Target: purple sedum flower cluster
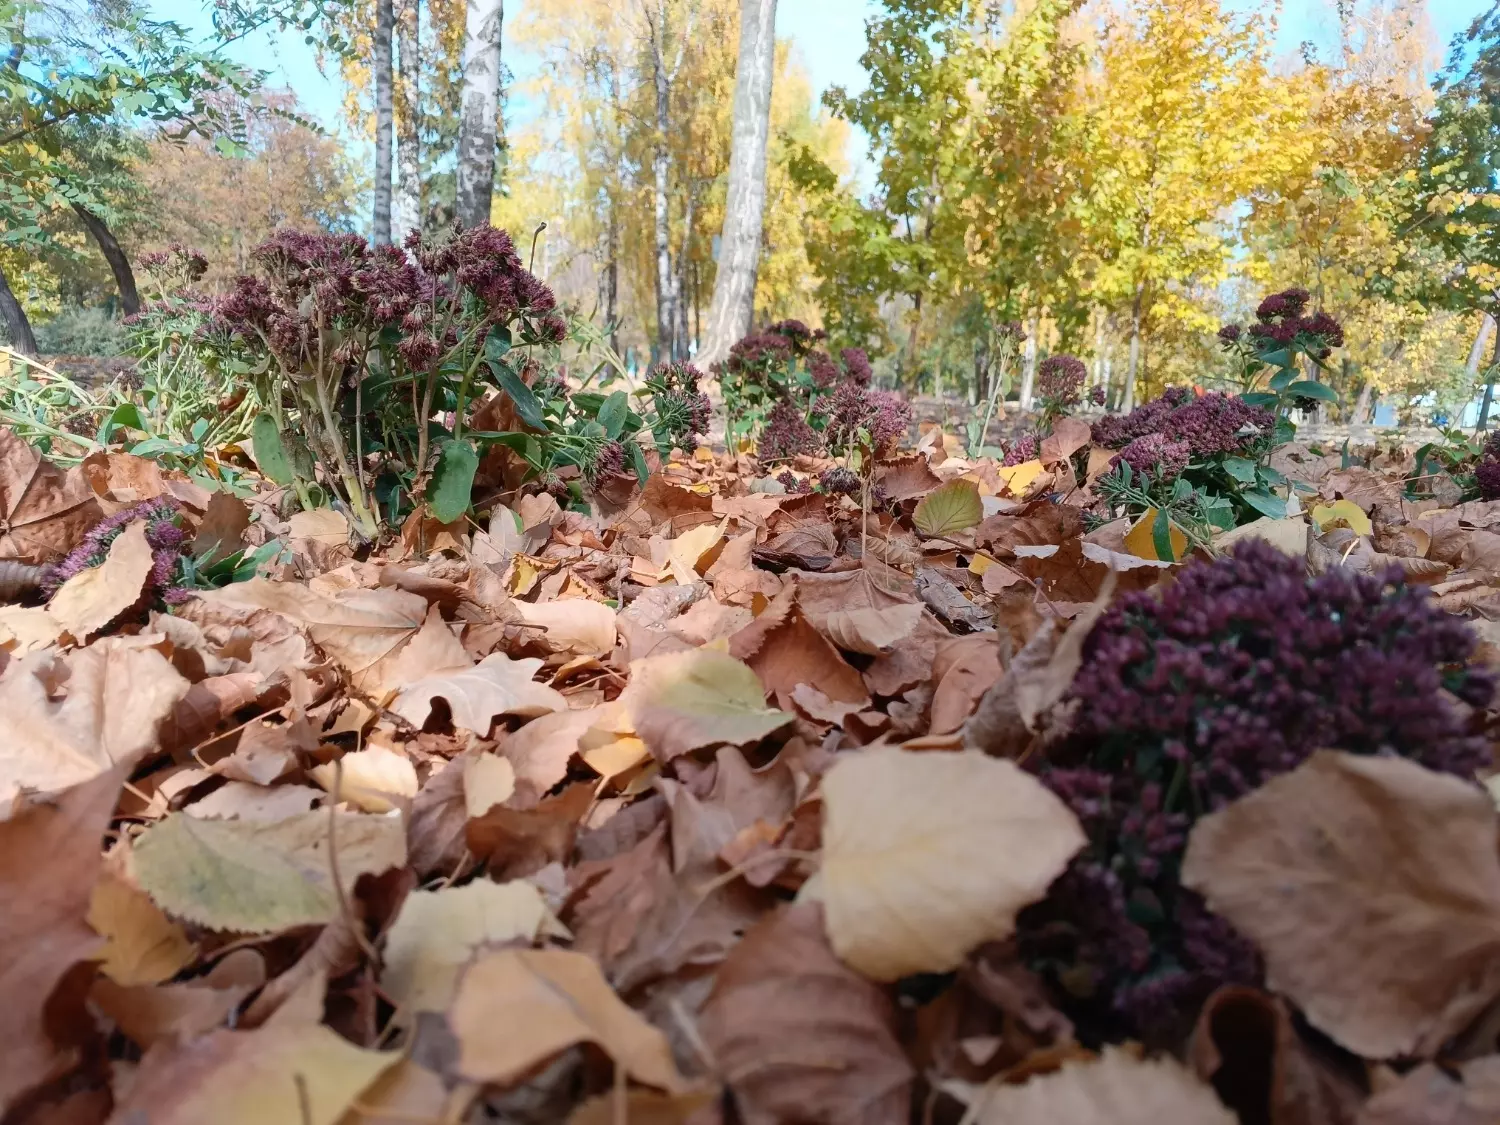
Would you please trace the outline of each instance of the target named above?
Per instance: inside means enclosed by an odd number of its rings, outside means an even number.
[[[656,411],[667,438],[673,445],[685,450],[691,450],[702,435],[708,433],[711,423],[712,407],[707,395],[698,389],[702,373],[693,365],[680,362],[658,364],[648,372],[647,385],[651,391]]]
[[[114,541],[132,522],[145,521],[146,539],[153,552],[153,566],[146,585],[146,594],[171,605],[186,600],[191,592],[182,586],[181,561],[187,543],[186,534],[178,523],[180,509],[176,501],[164,496],[130,506],[95,524],[74,549],[61,561],[47,570],[42,579],[42,589],[50,598],[69,578],[103,564]]]
[[[822,492],[832,495],[855,495],[861,491],[862,481],[858,474],[843,466],[836,466],[824,471],[819,478],[818,487]]]
[[[1475,479],[1481,498],[1485,500],[1500,499],[1500,432],[1496,432],[1487,439],[1480,458],[1475,467]]]
[[[908,433],[912,422],[912,411],[909,403],[899,393],[876,390],[849,379],[834,388],[826,434],[830,449],[840,450],[858,441],[861,431],[869,435],[870,443],[877,453],[891,448]]]
[[[1029,957],[1054,972],[1067,991],[1110,1009],[1125,1033],[1150,1036],[1190,1013],[1217,984],[1259,979],[1254,950],[1177,883],[1183,850],[1193,822],[1298,765],[1318,748],[1405,755],[1430,768],[1468,778],[1490,760],[1485,740],[1472,734],[1452,697],[1475,706],[1487,702],[1495,686],[1490,673],[1468,665],[1476,640],[1464,623],[1433,605],[1424,588],[1403,585],[1398,572],[1378,577],[1338,569],[1309,581],[1301,561],[1253,539],[1228,556],[1187,568],[1175,585],[1119,599],[1092,631],[1071,693],[1077,716],[1067,740],[1040,769],[1041,779],[1079,815],[1090,842],[1046,899],[1023,916],[1022,941]]]
[[[1093,424],[1092,435],[1095,444],[1122,450],[1136,439],[1157,433],[1172,442],[1186,442],[1194,458],[1245,454],[1274,429],[1275,415],[1267,409],[1250,405],[1237,397],[1218,392],[1196,395],[1189,388],[1169,388],[1157,399],[1138,407],[1128,415],[1103,417]]]
[[[782,470],[775,479],[782,485],[787,495],[798,495],[807,494],[813,491],[812,485],[808,479],[795,476],[790,470]]]
[[[1219,339],[1226,348],[1239,348],[1243,343],[1261,351],[1274,351],[1284,348],[1301,339],[1307,346],[1307,350],[1319,359],[1326,359],[1334,348],[1343,346],[1345,339],[1342,327],[1329,313],[1318,311],[1310,316],[1304,315],[1311,296],[1306,289],[1291,288],[1264,298],[1256,309],[1256,321],[1243,329],[1237,324],[1224,325],[1218,332]]]
[[[1007,445],[1002,461],[1002,465],[1007,467],[1017,465],[1037,458],[1039,454],[1040,440],[1035,434],[1025,434]]]
[[[1188,467],[1192,456],[1191,446],[1185,441],[1172,441],[1160,433],[1148,433],[1129,442],[1110,462],[1109,469],[1113,470],[1122,463],[1127,463],[1135,474],[1149,474],[1152,479],[1160,483],[1172,481]]]
[[[795,456],[816,454],[822,450],[822,439],[790,401],[782,398],[771,408],[759,439],[758,452],[762,460],[784,460]]]
[[[1081,400],[1081,389],[1086,378],[1087,370],[1085,364],[1075,356],[1063,354],[1051,356],[1041,362],[1038,369],[1037,384],[1040,397],[1055,409],[1064,409],[1078,404]]]

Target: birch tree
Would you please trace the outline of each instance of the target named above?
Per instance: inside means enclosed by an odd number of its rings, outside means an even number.
[[[392,44],[394,25],[393,0],[376,0],[373,61],[375,86],[376,136],[373,228],[372,241],[377,246],[391,244],[393,115],[392,86],[393,81]]]
[[[749,332],[754,317],[754,299],[761,247],[766,191],[766,173],[772,90],[775,67],[775,24],[776,0],[743,0],[732,124],[731,153],[724,218],[708,328],[696,360],[704,366],[722,361],[735,341]]]
[[[502,0],[467,0],[465,44],[462,59],[462,87],[456,175],[455,216],[463,226],[475,226],[489,221],[493,196],[500,87]]]

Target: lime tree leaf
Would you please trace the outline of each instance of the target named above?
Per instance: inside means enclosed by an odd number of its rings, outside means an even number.
[[[916,507],[913,518],[916,529],[925,536],[932,537],[948,535],[976,525],[983,519],[983,506],[976,482],[960,478],[949,482],[925,496]]]
[[[619,700],[641,738],[661,762],[719,742],[745,746],[792,722],[794,715],[765,706],[765,689],[751,667],[725,653],[705,648],[633,660],[629,683]]]
[[[275,483],[284,487],[291,485],[295,478],[293,467],[282,441],[280,432],[273,417],[266,413],[258,413],[252,424],[250,436],[253,444],[255,461],[262,474]]]
[[[616,391],[606,398],[598,410],[597,420],[604,429],[607,436],[612,440],[619,438],[630,413],[625,391]]]
[[[1276,394],[1264,392],[1249,392],[1241,395],[1240,399],[1249,405],[1261,407],[1274,407],[1280,400]]]
[[[469,506],[473,482],[479,463],[479,455],[474,445],[466,440],[450,440],[444,444],[427,491],[427,503],[432,514],[440,523],[449,524],[460,518]]]
[[[339,916],[340,904],[330,862],[329,829],[335,833],[339,877],[348,895],[360,874],[380,872],[406,863],[405,831],[400,819],[359,814],[334,814],[318,811],[270,822],[203,819],[180,813],[168,815],[137,839],[134,868],[138,883],[167,914],[209,929],[238,933],[273,933],[299,926],[327,924]]]

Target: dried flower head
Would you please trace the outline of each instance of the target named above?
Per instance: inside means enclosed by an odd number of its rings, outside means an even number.
[[[163,496],[132,505],[97,523],[62,561],[47,569],[42,578],[42,589],[50,596],[69,579],[82,572],[102,565],[107,557],[110,547],[127,526],[138,521],[144,522],[146,540],[153,553],[153,567],[146,586],[146,598],[158,598],[169,604],[184,600],[190,594],[182,585],[181,561],[187,541],[185,533],[179,525],[180,507],[174,499]]]
[[[1003,466],[1014,466],[1037,458],[1039,454],[1040,439],[1034,434],[1024,434],[1006,445],[1002,462]]]
[[[1172,441],[1160,433],[1150,433],[1130,441],[1111,461],[1109,467],[1112,471],[1121,463],[1129,464],[1134,474],[1149,474],[1152,479],[1158,482],[1168,482],[1180,475],[1190,463],[1192,454],[1191,446],[1185,441]]]
[[[1106,447],[1122,449],[1132,441],[1152,433],[1158,433],[1171,441],[1186,441],[1195,459],[1246,452],[1274,430],[1275,416],[1271,411],[1248,404],[1238,397],[1216,392],[1196,396],[1188,388],[1168,388],[1159,398],[1137,408],[1128,415],[1104,417],[1093,424],[1092,435],[1095,442]]]
[[[1081,818],[1090,843],[1052,893],[1023,919],[1023,943],[1032,959],[1109,1002],[1130,1033],[1147,1035],[1189,1012],[1219,983],[1257,979],[1254,952],[1177,883],[1183,849],[1193,821],[1298,765],[1319,748],[1406,755],[1430,768],[1467,777],[1490,760],[1484,738],[1473,736],[1450,697],[1482,705],[1495,688],[1490,672],[1469,665],[1476,641],[1464,622],[1435,607],[1424,588],[1404,585],[1398,572],[1378,577],[1337,569],[1309,581],[1302,561],[1252,539],[1224,558],[1188,567],[1175,584],[1119,599],[1091,632],[1071,694],[1078,710],[1070,737],[1039,770],[1043,779]]]
[[[801,454],[815,454],[823,449],[822,439],[790,402],[784,399],[777,402],[768,414],[766,424],[759,438],[758,453],[761,460],[781,460]]]
[[[702,373],[692,364],[676,362],[655,365],[647,375],[646,386],[651,393],[662,436],[672,445],[687,450],[695,446],[700,436],[707,433],[711,424],[712,407],[708,396],[698,389]]]
[[[811,493],[813,489],[810,481],[804,477],[797,477],[789,470],[782,470],[775,478],[783,487],[787,495],[799,495]]]
[[[862,487],[861,477],[845,466],[836,466],[824,471],[819,478],[818,487],[822,492],[833,495],[851,495],[859,493]]]
[[[1037,380],[1038,390],[1041,398],[1054,408],[1058,409],[1076,405],[1080,400],[1080,393],[1087,374],[1086,366],[1082,361],[1072,355],[1055,355],[1043,360],[1038,369]]]

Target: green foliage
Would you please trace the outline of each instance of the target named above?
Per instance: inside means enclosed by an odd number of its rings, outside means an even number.
[[[118,318],[106,309],[94,307],[70,307],[63,310],[56,316],[35,326],[35,334],[39,348],[44,354],[55,355],[109,357],[118,356],[125,350],[126,333]]]

